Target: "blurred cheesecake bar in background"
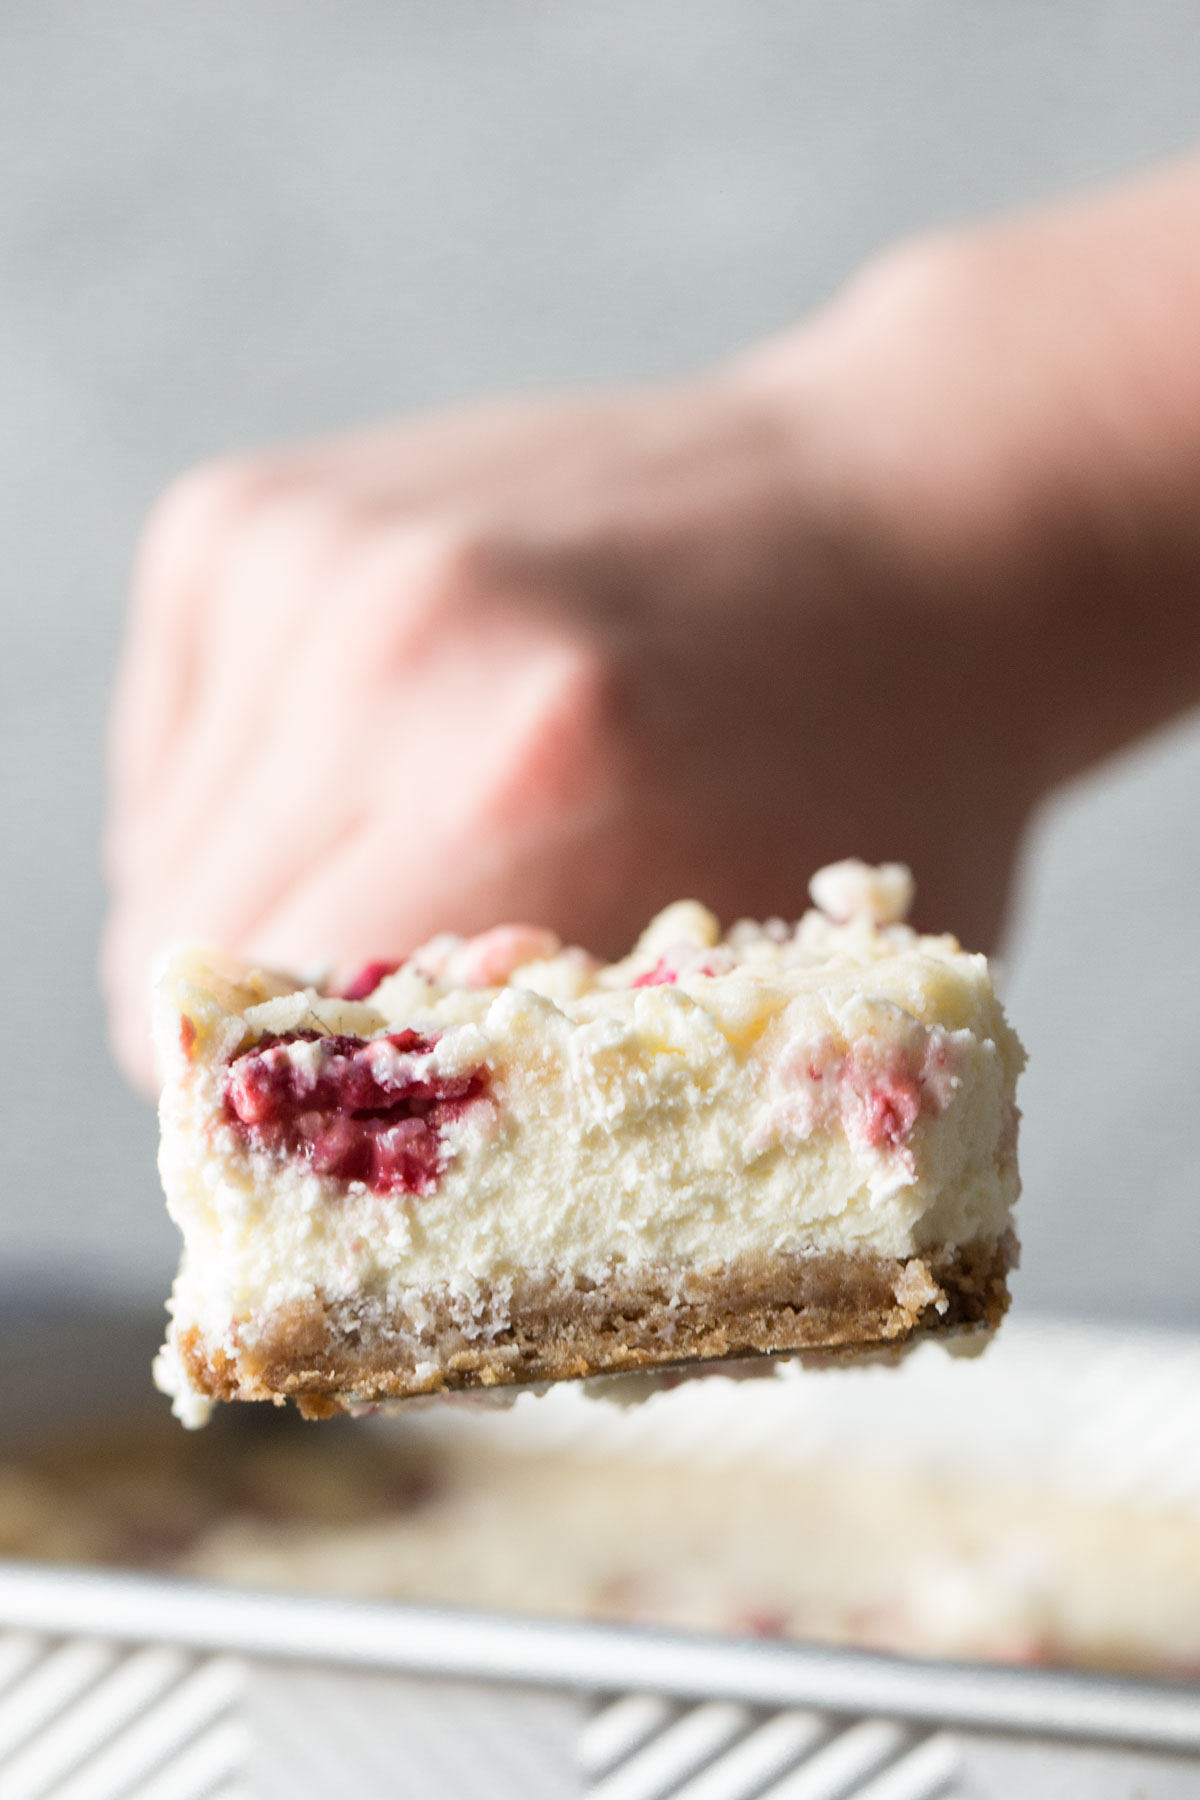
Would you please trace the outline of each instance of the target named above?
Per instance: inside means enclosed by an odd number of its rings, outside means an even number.
[[[308,1431],[290,1409],[224,1407],[205,1438],[180,1431],[144,1381],[146,1331],[127,1322],[54,1321],[48,1335],[15,1318],[0,1341],[12,1379],[0,1402],[0,1552],[4,1557],[146,1568],[257,1589],[312,1591],[369,1599],[854,1645],[917,1654],[1087,1666],[1200,1680],[1200,1336],[1012,1321],[985,1358],[962,1361],[926,1342],[897,1369],[852,1362],[814,1375],[785,1363],[774,1380],[682,1382],[636,1406],[595,1406],[570,1382],[500,1413],[475,1405],[416,1406]]]
[[[608,966],[535,927],[504,926],[467,940],[443,934],[396,966],[373,964],[336,992],[198,948],[167,956],[155,986],[155,1034],[163,1072],[161,1172],[185,1248],[157,1378],[187,1422],[201,1422],[212,1399],[296,1399],[309,1414],[457,1388],[491,1388],[791,1352],[861,1352],[899,1346],[918,1333],[987,1332],[1005,1311],[1017,1191],[1015,1086],[1024,1056],[995,996],[985,958],[903,924],[913,893],[907,869],[844,862],[813,877],[814,907],[795,925],[738,923],[727,933],[694,901],[667,907],[624,960]]]

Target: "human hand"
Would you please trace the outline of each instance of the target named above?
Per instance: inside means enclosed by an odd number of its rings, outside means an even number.
[[[511,917],[537,920],[602,953],[619,954],[656,907],[693,892],[725,916],[798,912],[811,870],[846,853],[913,863],[921,921],[986,948],[999,926],[1015,844],[1049,762],[1042,693],[1029,683],[1028,532],[1021,529],[1021,482],[1001,479],[1008,448],[987,382],[963,384],[963,369],[986,372],[987,342],[946,335],[948,270],[928,252],[889,260],[811,325],[697,382],[608,396],[496,405],[227,462],[185,476],[161,502],[142,540],[113,725],[108,861],[114,898],[102,956],[116,1048],[129,1073],[151,1085],[144,1016],[145,967],[162,940],[191,934],[285,967],[399,956],[439,929],[475,931]]]

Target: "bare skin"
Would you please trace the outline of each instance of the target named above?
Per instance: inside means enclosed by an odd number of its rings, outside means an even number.
[[[1028,813],[1050,786],[1195,700],[1200,682],[1200,252],[1200,167],[1189,165],[1048,213],[902,246],[867,269],[822,314],[694,381],[621,393],[506,402],[227,461],[185,475],[158,504],[140,548],[113,725],[107,857],[113,896],[102,960],[116,1050],[133,1079],[152,1085],[143,1000],[148,959],[165,939],[195,935],[283,966],[401,955],[435,932],[530,918],[598,951],[619,954],[659,905],[695,893],[725,917],[797,913],[812,869],[844,854],[909,860],[919,876],[919,920],[987,948],[1000,927],[1014,857]]]

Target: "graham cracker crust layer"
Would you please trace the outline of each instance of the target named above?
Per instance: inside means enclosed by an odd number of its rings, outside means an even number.
[[[578,1378],[799,1351],[845,1355],[898,1348],[918,1335],[992,1329],[1008,1307],[1007,1273],[1017,1259],[1011,1232],[1001,1240],[907,1259],[837,1252],[770,1258],[697,1273],[618,1267],[600,1284],[553,1274],[524,1274],[467,1297],[447,1289],[408,1294],[400,1304],[316,1300],[288,1305],[248,1329],[234,1325],[233,1347],[210,1345],[196,1327],[180,1324],[174,1331],[176,1348],[194,1388],[215,1400],[297,1400],[301,1411],[316,1418],[354,1404],[436,1393]]]

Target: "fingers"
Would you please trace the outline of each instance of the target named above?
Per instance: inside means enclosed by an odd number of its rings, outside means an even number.
[[[557,644],[534,645],[529,635],[481,631],[428,650],[411,682],[380,687],[369,706],[360,704],[352,732],[331,732],[315,671],[327,663],[318,644],[297,666],[283,727],[270,736],[171,884],[129,891],[116,906],[105,940],[104,969],[112,1007],[114,1048],[132,1078],[148,1086],[144,993],[148,960],[166,938],[189,935],[239,949],[269,964],[300,969],[331,957],[346,964],[380,954],[402,955],[439,928],[475,931],[522,910],[587,931],[611,902],[610,886],[627,876],[634,859],[621,845],[616,761],[607,749],[606,682],[587,658]]]
[[[134,778],[115,769],[107,849],[118,941],[182,931],[242,932],[246,908],[222,897],[243,887],[261,909],[275,894],[262,892],[269,849],[270,881],[276,885],[312,855],[299,796],[308,791],[315,820],[319,784],[331,777],[412,643],[458,600],[457,551],[431,534],[361,521],[332,478],[309,490],[280,479],[259,485],[257,499],[220,512],[212,490],[181,500],[179,540],[152,555],[162,587],[133,620],[130,652],[115,711],[121,743],[117,760],[154,757]],[[223,873],[201,891],[194,886],[197,859],[211,863],[215,846]],[[202,547],[193,534],[201,517],[212,530]],[[240,825],[251,812],[261,839]],[[171,509],[157,530],[170,536]],[[164,694],[179,710],[166,719]],[[194,579],[187,578],[187,555],[194,555]],[[285,831],[293,852],[281,854]]]
[[[370,730],[356,740],[368,763],[345,777],[360,783],[359,826],[298,878],[284,884],[278,906],[252,928],[244,947],[266,961],[295,967],[329,955],[346,962],[379,955],[402,955],[439,929],[478,930],[534,907],[539,924],[563,918],[559,865],[565,832],[585,847],[611,828],[625,787],[610,730],[606,679],[586,653],[500,624],[478,622],[470,635],[448,637],[382,699]],[[604,891],[608,880],[598,852],[577,878],[593,892]]]
[[[247,688],[263,692],[302,625],[305,607],[338,593],[341,577],[375,539],[390,547],[407,526],[423,539],[495,505],[499,489],[524,482],[540,462],[544,472],[562,457],[558,447],[612,415],[612,401],[590,403],[586,422],[577,403],[548,399],[531,402],[503,402],[256,456],[229,459],[189,471],[166,491],[146,524],[136,557],[128,627],[110,716],[109,753],[112,809],[105,854],[119,866],[139,831],[157,839],[166,820],[189,820],[195,787],[218,796],[245,747],[226,730],[231,719],[251,723],[261,712]]]
[[[175,482],[157,503],[143,531],[135,557],[128,624],[110,719],[110,774],[114,801],[121,806],[138,804],[149,794],[169,757],[170,745],[186,724],[197,675],[197,649],[207,601],[213,586],[213,558],[220,559],[235,523],[260,505],[270,473],[256,462],[228,460],[193,470]]]
[[[187,712],[140,801],[127,800],[113,837],[114,879],[138,882],[171,880],[187,858],[190,844],[209,829],[261,745],[276,729],[278,713],[289,690],[293,663],[305,642],[310,616],[318,605],[322,583],[337,571],[346,530],[338,514],[323,503],[286,495],[245,519],[209,557],[210,581],[192,637],[192,687]]]
[[[406,950],[437,927],[490,924],[493,899],[514,886],[497,874],[514,855],[506,840],[555,832],[547,821],[596,808],[615,740],[611,673],[584,633],[546,607],[543,575],[529,555],[490,543],[467,528],[361,513],[331,478],[313,497],[282,484],[227,520],[201,564],[209,589],[163,595],[157,656],[178,679],[190,656],[186,702],[172,734],[160,738],[159,767],[133,791],[119,782],[109,854],[115,900],[102,955],[117,1054],[136,1079],[146,1080],[144,1000],[147,963],[165,939],[190,935],[298,967],[320,958]]]

